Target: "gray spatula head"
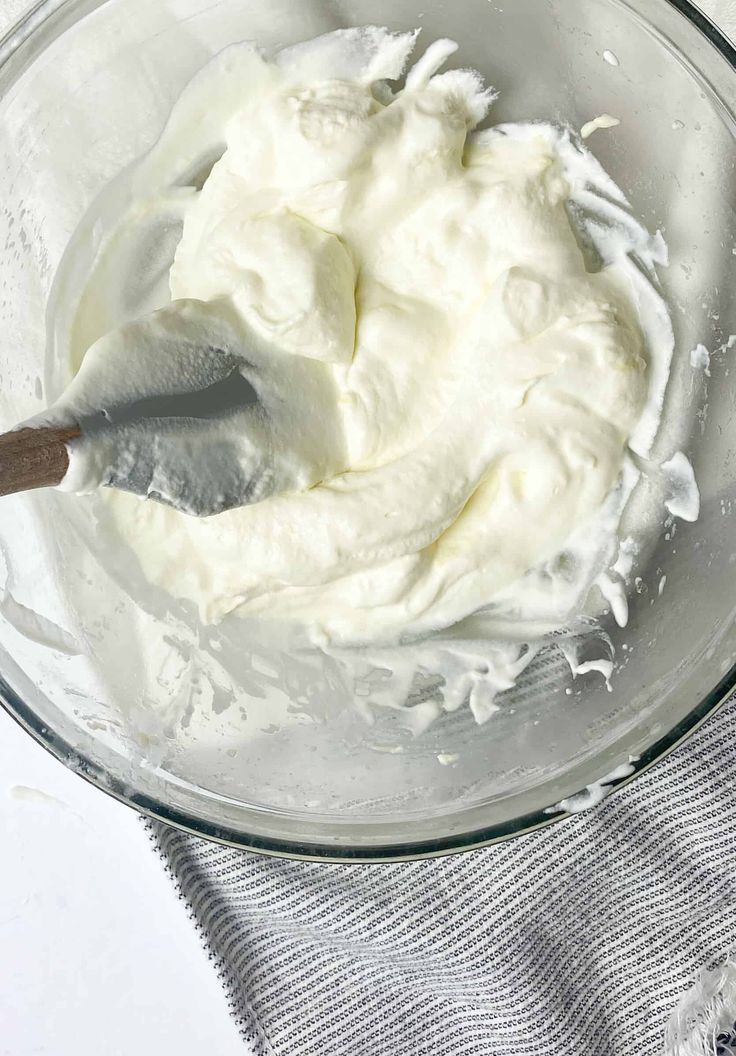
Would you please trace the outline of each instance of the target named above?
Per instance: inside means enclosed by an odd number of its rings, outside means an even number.
[[[69,444],[70,464],[61,487],[82,493],[104,484],[161,501],[189,514],[207,516],[264,499],[275,492],[311,486],[321,474],[319,444],[315,446],[314,429],[289,403],[300,395],[330,406],[332,383],[322,364],[299,357],[280,357],[269,349],[268,354],[229,316],[226,305],[183,300],[101,337],[86,353],[80,369],[60,400],[43,417],[43,425],[80,424],[83,436]]]

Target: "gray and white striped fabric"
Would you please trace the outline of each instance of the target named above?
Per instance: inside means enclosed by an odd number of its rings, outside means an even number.
[[[718,961],[736,942],[736,702],[729,703],[673,755],[594,810],[514,841],[454,858],[392,865],[344,866],[275,860],[210,845],[161,825],[151,825],[153,836],[216,964],[244,1039],[245,1051],[262,1056],[588,1056],[646,1056],[664,1051],[667,1019],[704,964]],[[733,1026],[736,1008],[723,1007],[703,1043],[668,1041],[669,1056],[716,1052],[715,1035]],[[692,1016],[679,1020],[687,1034]]]

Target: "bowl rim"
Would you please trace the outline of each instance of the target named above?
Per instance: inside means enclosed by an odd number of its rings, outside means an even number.
[[[0,707],[38,743],[69,769],[112,798],[134,809],[151,821],[171,826],[189,835],[227,846],[269,856],[295,860],[363,864],[429,859],[479,849],[550,826],[570,816],[570,812],[551,806],[513,819],[454,835],[428,840],[356,846],[313,841],[305,842],[253,835],[213,823],[139,792],[111,775],[99,764],[82,754],[41,720],[0,674]],[[632,763],[629,774],[606,783],[610,794],[624,787],[674,751],[729,699],[736,688],[736,667],[735,663],[711,691],[679,722]],[[0,38],[0,70],[23,44],[42,29],[52,17],[81,0],[38,0]],[[736,72],[736,48],[710,18],[689,0],[664,0],[708,40]],[[109,0],[87,0],[85,14],[105,5]]]

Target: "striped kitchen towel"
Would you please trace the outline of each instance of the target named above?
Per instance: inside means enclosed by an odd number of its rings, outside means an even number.
[[[152,835],[219,971],[248,1052],[262,1056],[618,1056],[729,1056],[736,1051],[736,971],[727,954],[736,941],[736,702],[730,702],[675,753],[596,808],[514,841],[455,857],[398,864],[338,865],[271,859],[210,844],[157,823],[150,825]]]

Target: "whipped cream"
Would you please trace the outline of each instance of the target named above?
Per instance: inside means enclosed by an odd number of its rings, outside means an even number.
[[[337,32],[266,57],[251,43],[227,48],[186,89],[156,147],[105,194],[89,216],[86,230],[106,231],[92,267],[79,277],[74,311],[59,323],[57,354],[77,367],[91,345],[99,366],[96,384],[110,391],[156,364],[156,328],[184,327],[193,319],[204,341],[226,327],[238,336],[243,370],[261,399],[263,418],[247,439],[252,463],[277,465],[272,487],[257,492],[255,504],[199,519],[113,491],[106,495],[120,537],[133,548],[149,580],[197,606],[204,622],[217,622],[230,612],[298,624],[323,647],[399,639],[446,628],[482,609],[485,634],[520,643],[564,625],[581,612],[594,581],[617,559],[619,520],[640,474],[628,452],[648,457],[661,411],[673,344],[668,314],[650,279],[667,253],[628,213],[626,198],[572,134],[545,124],[504,125],[478,131],[495,97],[473,70],[438,71],[456,47],[450,40],[433,43],[396,91],[417,37],[372,27]],[[73,446],[68,485],[84,490],[104,479],[104,470],[85,443]],[[146,352],[125,372],[125,340],[102,336],[145,315]],[[509,687],[532,654],[514,644],[493,693]],[[74,392],[60,401],[54,413],[75,417]]]
[[[620,125],[620,120],[608,114],[602,114],[586,123],[581,127],[580,134],[583,139],[587,139],[596,131],[600,129],[609,129],[614,128]]]

